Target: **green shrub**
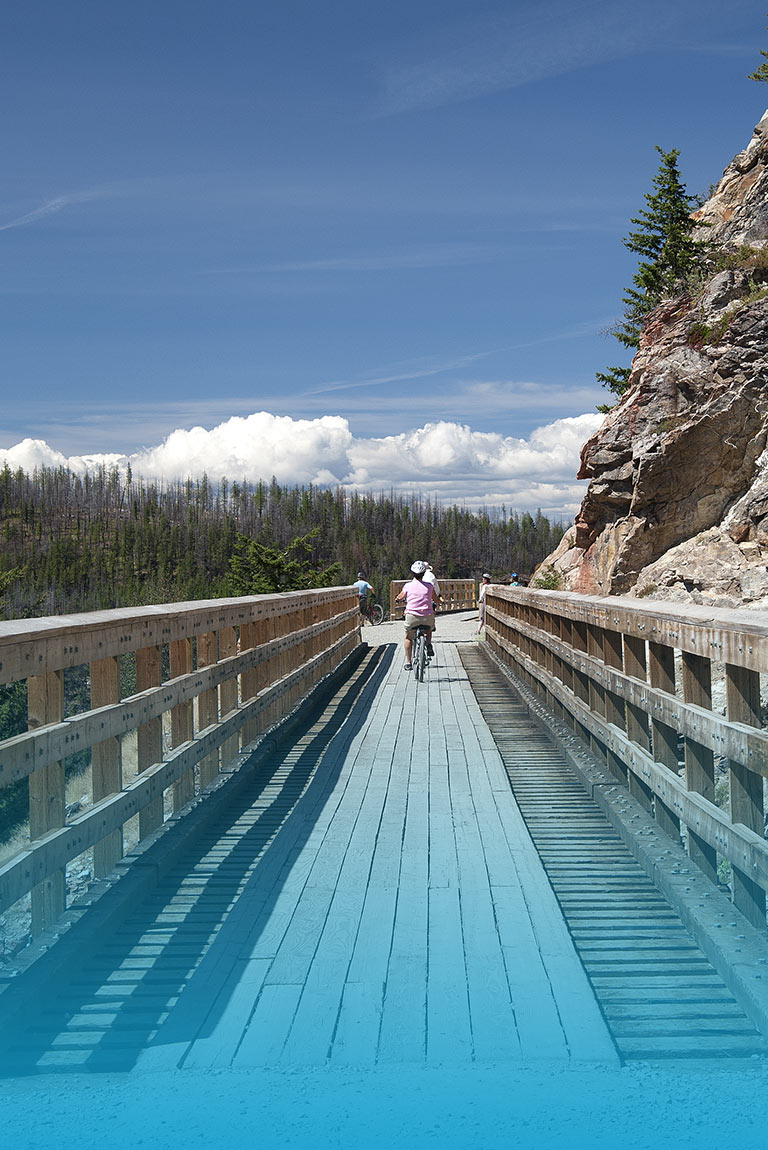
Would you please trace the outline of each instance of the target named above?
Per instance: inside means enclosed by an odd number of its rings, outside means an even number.
[[[544,571],[540,572],[532,582],[531,586],[536,589],[547,590],[562,590],[562,578],[560,574],[553,565],[548,565]]]

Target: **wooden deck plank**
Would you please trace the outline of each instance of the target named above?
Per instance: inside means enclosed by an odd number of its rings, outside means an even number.
[[[380,1029],[379,1059],[385,1062],[404,1063],[423,1062],[426,1052],[426,1003],[428,920],[427,898],[429,873],[428,840],[429,805],[425,764],[422,758],[411,757],[407,765],[407,785],[398,888]]]
[[[334,1064],[358,1066],[372,1066],[377,1060],[380,1026],[383,1013],[384,983],[370,980],[345,983],[331,1055]]]
[[[293,1020],[303,988],[300,984],[265,985],[245,1028],[238,1046],[232,1057],[231,1066],[237,1069],[253,1067],[272,1067],[279,1063]]]
[[[381,1019],[378,1058],[379,1062],[398,1065],[423,1064],[426,1058],[426,1006],[427,966],[425,953],[414,955],[399,952],[391,954]],[[426,938],[426,913],[424,932]]]
[[[238,960],[220,994],[222,1005],[221,1011],[209,1033],[198,1033],[183,1060],[183,1067],[191,1069],[204,1069],[226,1067],[230,1066],[244,1033],[247,1022],[253,1012],[269,968],[269,960]]]

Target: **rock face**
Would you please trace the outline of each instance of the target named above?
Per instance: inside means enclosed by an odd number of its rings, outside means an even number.
[[[579,477],[591,480],[575,523],[546,564],[556,568],[566,589],[593,594],[628,593],[731,603],[762,600],[768,592],[768,252],[768,186],[768,112],[747,149],[734,160],[697,217],[702,221],[701,235],[718,242],[734,267],[714,272],[698,293],[661,305],[649,317],[624,396],[582,450]]]
[[[751,141],[745,150],[738,154],[727,168],[708,201],[696,216],[710,227],[701,233],[729,245],[765,246],[768,235],[768,110],[755,128]]]

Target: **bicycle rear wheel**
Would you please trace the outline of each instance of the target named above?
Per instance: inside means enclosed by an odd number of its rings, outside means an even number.
[[[370,623],[375,626],[380,624],[383,620],[384,614],[383,608],[381,604],[376,603],[372,605],[370,613]]]
[[[426,663],[426,638],[423,631],[419,631],[415,639],[413,665],[414,674],[417,682],[423,682]]]

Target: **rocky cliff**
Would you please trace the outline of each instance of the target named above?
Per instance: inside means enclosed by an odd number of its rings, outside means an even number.
[[[735,158],[698,215],[702,236],[718,245],[711,269],[694,291],[657,308],[649,317],[624,396],[582,450],[580,477],[591,480],[575,523],[546,564],[556,567],[565,588],[590,594],[621,593],[731,605],[768,599],[768,239],[768,112],[746,149]]]

